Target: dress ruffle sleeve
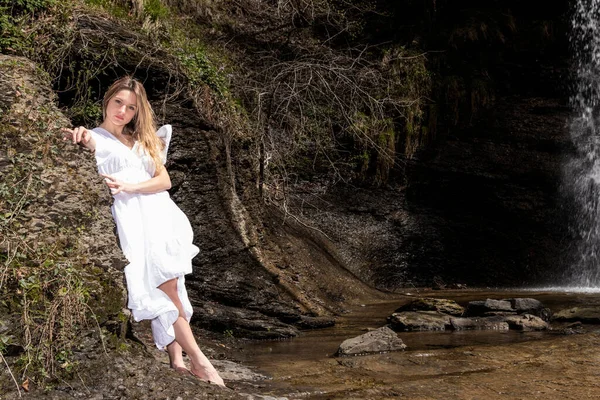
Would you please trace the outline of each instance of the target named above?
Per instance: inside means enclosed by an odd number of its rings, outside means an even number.
[[[97,164],[99,166],[103,164],[108,160],[111,153],[111,142],[108,141],[111,140],[101,133],[94,130],[90,130],[91,135],[95,142],[95,150],[94,152]]]
[[[167,124],[168,125],[163,125],[156,133],[159,138],[164,142],[165,146],[160,155],[162,163],[165,164],[167,159],[168,150],[170,142],[172,135],[172,126]]]

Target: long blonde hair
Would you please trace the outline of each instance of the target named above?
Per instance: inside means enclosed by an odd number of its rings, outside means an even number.
[[[148,154],[154,162],[157,171],[161,170],[162,164],[160,153],[165,147],[165,143],[156,135],[156,126],[154,113],[148,99],[144,86],[137,80],[129,76],[126,76],[119,79],[112,84],[104,95],[102,106],[103,112],[103,119],[106,119],[106,109],[109,102],[116,94],[123,90],[128,90],[132,92],[136,95],[137,103],[136,113],[132,120],[124,127],[124,133],[131,135]]]

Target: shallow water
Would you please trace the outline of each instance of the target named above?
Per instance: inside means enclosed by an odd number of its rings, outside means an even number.
[[[338,317],[335,327],[311,331],[305,331],[297,338],[279,341],[249,342],[244,345],[240,357],[246,363],[252,365],[269,374],[276,372],[280,374],[288,362],[328,360],[332,358],[341,342],[364,333],[369,329],[378,328],[386,325],[386,318],[396,309],[416,297],[431,297],[451,299],[465,307],[469,301],[488,299],[524,298],[534,298],[540,301],[554,312],[576,306],[600,306],[600,289],[577,290],[576,288],[545,288],[541,289],[498,290],[411,291],[392,299],[380,302],[352,307],[346,314]],[[508,344],[534,340],[549,340],[556,336],[551,331],[537,332],[497,331],[474,331],[418,332],[398,332],[399,336],[407,346],[406,352],[421,352],[433,349],[455,348],[469,346]],[[561,324],[551,324],[557,329]]]
[[[267,394],[290,399],[343,399],[378,400],[395,398],[428,399],[485,399],[524,398],[539,399],[556,398],[567,399],[600,398],[600,385],[597,380],[600,356],[596,345],[600,341],[599,326],[587,325],[583,335],[560,335],[560,328],[567,324],[552,324],[554,331],[539,332],[493,331],[399,332],[398,336],[409,346],[404,351],[353,357],[334,357],[340,342],[364,333],[368,328],[378,328],[386,324],[386,319],[395,309],[417,297],[431,297],[452,299],[464,306],[470,301],[477,300],[528,297],[537,299],[554,312],[576,306],[600,306],[600,293],[591,291],[566,291],[546,288],[526,290],[504,290],[412,291],[391,296],[385,301],[351,307],[348,312],[338,317],[336,326],[322,330],[306,331],[299,337],[289,340],[261,342],[245,342],[238,348],[237,357],[246,365],[273,378],[257,385]]]

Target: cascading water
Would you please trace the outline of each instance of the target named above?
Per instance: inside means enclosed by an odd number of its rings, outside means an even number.
[[[570,40],[574,55],[576,70],[574,93],[571,98],[571,105],[575,112],[570,124],[571,139],[576,150],[575,156],[566,164],[565,175],[565,184],[575,207],[574,224],[575,235],[578,240],[574,262],[569,271],[569,285],[584,288],[600,288],[600,107],[600,0],[576,0],[572,21],[572,34]]]

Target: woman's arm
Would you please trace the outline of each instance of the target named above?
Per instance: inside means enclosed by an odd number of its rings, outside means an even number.
[[[121,181],[109,175],[105,175],[101,174],[105,179],[107,186],[110,188],[113,195],[123,192],[128,193],[151,194],[165,191],[171,188],[171,181],[168,172],[163,165],[157,173],[156,173],[154,177],[146,181],[134,184]]]
[[[73,129],[65,128],[60,129],[63,133],[63,140],[72,140],[74,145],[79,143],[91,151],[95,151],[96,145],[95,141],[92,136],[90,131],[83,127],[78,127]]]

